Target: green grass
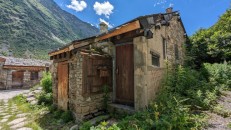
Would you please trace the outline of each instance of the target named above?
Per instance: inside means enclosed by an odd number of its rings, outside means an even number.
[[[231,121],[228,125],[228,128],[231,128]]]
[[[52,106],[46,105],[32,105],[26,102],[26,99],[21,95],[14,97],[13,99],[8,102],[13,103],[15,103],[20,111],[22,111],[22,113],[29,113],[28,115],[28,119],[30,119],[30,124],[29,122],[26,126],[34,129],[35,130],[51,129],[57,130],[55,129],[61,130],[65,130],[69,128],[74,125],[74,123],[73,121],[68,118],[70,118],[67,113],[59,110],[54,109]],[[47,111],[50,113],[43,115],[40,114],[44,112],[45,112]],[[60,114],[55,114],[58,112]]]

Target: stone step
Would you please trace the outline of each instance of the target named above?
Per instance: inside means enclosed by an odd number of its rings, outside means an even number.
[[[93,125],[95,125],[103,121],[105,121],[109,119],[111,117],[108,115],[102,115],[97,117],[96,117],[88,121],[90,123]]]
[[[108,105],[108,109],[109,113],[116,114],[116,113],[119,114],[124,114],[125,113],[130,115],[135,113],[135,109],[133,107],[119,104],[115,104],[113,103]]]

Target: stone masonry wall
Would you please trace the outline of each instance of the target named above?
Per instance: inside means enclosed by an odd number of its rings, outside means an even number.
[[[7,79],[7,71],[4,70],[3,67],[4,62],[0,62],[0,91],[2,89],[6,89],[7,82],[6,77]]]
[[[83,96],[82,93],[82,86],[83,88],[82,81],[83,74],[82,71],[82,66],[83,56],[79,53],[77,53],[72,61],[69,65],[69,106],[70,110],[74,112],[76,119],[79,121],[83,120],[87,115],[95,113],[98,111],[103,109],[103,93],[101,94],[91,94],[87,96]]]
[[[58,77],[57,72],[58,63],[52,63],[50,67],[50,71],[52,76],[52,85],[53,99],[53,104],[57,106],[58,104],[58,79],[57,75]]]
[[[170,66],[174,66],[176,64],[183,64],[184,56],[184,51],[183,46],[186,40],[184,33],[185,33],[181,24],[177,19],[177,17],[173,17],[173,18],[170,22],[170,26],[161,26],[160,29],[154,29],[156,28],[151,29],[153,33],[153,38],[149,39],[147,39],[143,36],[137,37],[133,39],[134,49],[134,78],[135,84],[134,82],[135,94],[135,110],[139,110],[146,107],[150,102],[154,100],[158,91],[160,86],[161,86],[162,80],[165,73],[166,64],[167,62]],[[160,56],[160,66],[153,66],[152,63],[152,54],[149,52],[154,52]],[[165,39],[167,43],[167,50],[166,54],[167,58],[165,59],[164,60],[163,47],[163,39]],[[175,54],[175,45],[178,45],[179,59],[176,59]]]
[[[24,71],[23,87],[24,88],[28,88],[32,87],[40,82],[40,81],[42,77],[42,75],[44,71],[39,71],[38,74],[38,79],[36,80],[31,80],[31,71],[25,70],[27,71]]]

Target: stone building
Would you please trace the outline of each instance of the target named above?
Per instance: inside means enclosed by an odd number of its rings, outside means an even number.
[[[186,40],[186,32],[181,19],[179,12],[173,12],[172,8],[168,8],[166,13],[148,15],[139,17],[113,29],[109,30],[105,29],[105,24],[101,22],[101,34],[93,37],[74,41],[67,45],[54,51],[49,53],[50,58],[53,62],[51,69],[53,80],[53,91],[54,103],[60,108],[65,110],[70,109],[75,115],[77,120],[81,120],[90,116],[94,116],[94,114],[103,109],[104,97],[103,86],[105,85],[109,86],[110,104],[110,109],[116,109],[125,108],[134,111],[141,110],[147,106],[151,101],[155,99],[156,95],[161,84],[162,79],[167,66],[173,66],[177,64],[183,64],[184,54],[184,44]]]
[[[22,88],[28,88],[38,83],[39,83],[40,80],[42,76],[43,71],[45,71],[49,69],[50,62],[39,60],[25,59],[10,57],[0,56],[0,89],[4,89],[4,90],[8,89],[12,89],[17,88],[17,89]]]

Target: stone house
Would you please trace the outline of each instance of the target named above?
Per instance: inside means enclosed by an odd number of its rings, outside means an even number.
[[[74,41],[59,49],[49,53],[50,59],[53,60],[51,69],[53,80],[53,93],[54,103],[60,108],[66,110],[71,110],[75,115],[77,120],[81,120],[96,115],[98,111],[103,109],[103,99],[104,92],[102,91],[105,84],[109,86],[110,102],[110,109],[125,108],[134,111],[141,110],[147,106],[152,100],[154,100],[160,86],[163,76],[167,66],[172,66],[178,64],[183,64],[184,54],[184,45],[187,36],[179,12],[173,12],[172,8],[168,8],[166,13],[148,15],[139,17],[108,31],[106,24],[102,23],[100,25],[100,30],[101,34],[96,36]]]
[[[38,83],[39,83],[40,80],[42,76],[43,71],[45,71],[49,70],[49,68],[50,62],[39,60],[26,59],[10,57],[0,56],[0,89],[17,89],[22,88],[20,89],[27,88],[28,88]]]

